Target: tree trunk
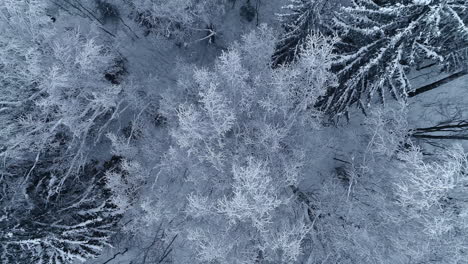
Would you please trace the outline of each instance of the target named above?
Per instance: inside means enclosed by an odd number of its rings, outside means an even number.
[[[420,87],[415,90],[408,93],[408,97],[410,98],[425,92],[432,90],[452,81],[456,79],[464,76],[468,74],[468,70],[465,70],[458,72],[442,79],[433,83]]]

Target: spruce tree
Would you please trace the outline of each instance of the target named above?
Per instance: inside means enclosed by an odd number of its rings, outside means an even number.
[[[286,11],[278,16],[283,24],[284,33],[277,43],[275,48],[275,52],[272,57],[273,62],[273,66],[291,63],[297,56],[301,48],[311,31],[323,31],[327,30],[326,24],[322,22],[330,13],[325,11],[329,10],[330,3],[326,0],[291,0],[289,5],[283,7]]]
[[[445,62],[448,70],[453,69],[454,63],[466,60],[465,53],[468,42],[468,0],[413,0],[388,1],[368,0],[355,0],[352,7],[344,7],[335,17],[333,23],[342,38],[341,42],[336,45],[337,56],[334,62],[333,70],[337,73],[340,83],[338,87],[330,89],[329,96],[321,102],[320,106],[333,115],[347,112],[351,105],[356,104],[363,109],[371,102],[374,95],[378,94],[383,103],[387,93],[397,99],[405,99],[411,88],[407,75],[410,68],[429,62]]]
[[[0,182],[0,207],[2,211],[0,219],[0,263],[21,263],[62,264],[89,259],[97,256],[103,248],[109,246],[109,239],[117,227],[117,223],[120,218],[117,208],[111,203],[109,190],[105,187],[104,174],[104,168],[95,162],[89,163],[83,170],[78,178],[69,178],[61,184],[60,177],[64,172],[59,169],[55,170],[54,162],[58,162],[55,153],[48,153],[36,164],[32,165],[29,161],[11,166],[6,170],[0,170],[4,178]],[[27,174],[26,180],[17,176]],[[61,193],[53,191],[60,187]],[[34,170],[30,170],[31,166],[35,166]]]

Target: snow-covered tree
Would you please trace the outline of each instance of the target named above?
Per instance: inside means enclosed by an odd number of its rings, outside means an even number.
[[[108,240],[115,230],[116,224],[119,217],[114,205],[109,201],[109,191],[105,189],[103,179],[104,175],[102,166],[97,168],[97,164],[88,164],[83,170],[79,180],[69,178],[62,184],[60,178],[61,170],[53,170],[50,165],[54,160],[54,156],[41,159],[36,165],[34,172],[29,170],[32,162],[17,164],[16,170],[10,169],[8,175],[3,174],[0,184],[2,191],[0,195],[2,214],[0,218],[0,242],[0,262],[5,263],[45,263],[61,264],[70,263],[77,260],[82,261],[97,256],[103,248],[109,246]],[[26,182],[21,176],[30,172]],[[58,184],[62,190],[59,194],[55,190]],[[21,191],[25,189],[26,195]]]
[[[345,113],[352,104],[362,99],[362,105],[373,102],[372,94],[395,89],[395,97],[406,98],[405,75],[410,68],[445,63],[447,71],[466,67],[466,0],[385,1],[375,0],[357,0],[334,18],[335,25],[341,38],[339,42],[328,26],[334,4],[330,1],[290,0],[283,18],[285,33],[277,39],[275,29],[263,25],[237,39],[251,24],[235,21],[239,15],[252,19],[252,1],[237,2],[186,0],[108,0],[24,1],[0,0],[0,217],[0,263],[42,263],[63,264],[81,261],[109,263],[123,257],[125,262],[150,263],[466,263],[468,206],[466,170],[468,156],[460,146],[453,147],[417,145],[419,138],[442,132],[458,133],[468,125],[460,118],[431,127],[411,129],[406,102],[382,104],[342,126],[327,126],[325,116]],[[187,49],[165,49],[174,43],[194,43],[198,40],[212,40],[217,26],[233,31],[222,35],[230,47],[194,45]],[[265,19],[278,1],[259,1],[259,19]],[[142,35],[138,23],[142,26],[156,35]],[[463,70],[439,81],[445,82]]]
[[[356,104],[363,109],[371,103],[374,96],[378,94],[381,101],[390,96],[397,99],[404,99],[411,90],[407,75],[408,70],[413,66],[420,65],[428,61],[443,62],[451,62],[450,58],[456,55],[459,60],[468,42],[468,19],[466,15],[468,3],[464,0],[434,1],[390,1],[356,0],[351,7],[345,7],[335,16],[334,23],[342,40],[336,46],[337,57],[333,69],[337,74],[340,81],[338,87],[330,89],[330,94],[320,103],[321,107],[333,115],[347,112],[350,106]]]
[[[233,177],[234,181],[232,185],[233,190],[233,194],[232,198],[225,197],[219,201],[218,208],[219,213],[226,214],[231,221],[245,221],[250,220],[257,229],[264,229],[271,220],[271,212],[285,202],[276,197],[275,186],[272,185],[272,179],[268,176],[269,172],[261,162],[256,161],[248,157],[246,167],[240,167],[234,163],[233,168]]]
[[[203,31],[209,32],[208,27],[213,24],[218,23],[220,18],[224,11],[225,0],[211,0],[207,1],[187,0],[177,0],[173,1],[161,0],[147,0],[127,1],[123,0],[135,11],[131,16],[146,29],[146,34],[154,33],[168,37],[184,38],[184,35],[190,35],[190,32]]]
[[[288,5],[284,6],[285,12],[279,15],[284,31],[275,48],[275,52],[272,57],[273,62],[273,66],[290,63],[299,55],[301,47],[306,41],[311,32],[328,32],[327,23],[323,21],[330,16],[330,1],[324,0],[290,0]]]
[[[197,262],[250,263],[257,261],[294,262],[301,258],[303,241],[310,235],[310,220],[304,212],[302,203],[296,200],[293,190],[301,180],[305,151],[299,142],[305,142],[321,124],[321,114],[312,107],[328,86],[335,83],[334,75],[330,71],[333,40],[317,35],[310,35],[301,49],[302,57],[290,65],[271,69],[271,58],[275,43],[272,30],[263,25],[256,30],[244,36],[241,41],[220,55],[212,68],[199,68],[188,65],[180,65],[177,71],[179,75],[178,84],[164,92],[159,111],[165,118],[170,137],[169,142],[154,136],[154,127],[142,128],[141,137],[133,142],[138,148],[138,155],[119,154],[132,163],[137,162],[147,168],[147,185],[140,191],[149,195],[142,196],[139,208],[131,210],[130,214],[142,214],[131,226],[132,232],[140,232],[149,226],[166,225],[166,230],[181,240],[174,242],[173,257],[175,261],[183,262],[196,257]],[[124,175],[135,180],[141,172],[135,172]],[[115,140],[114,146],[124,146],[126,141]],[[158,154],[162,145],[169,145],[162,155]]]
[[[467,163],[467,158],[461,145],[456,146],[441,154],[437,162],[430,162],[424,161],[420,150],[414,147],[408,151],[400,152],[398,158],[404,161],[405,173],[401,178],[400,182],[395,182],[395,191],[398,197],[398,203],[413,217],[421,219],[425,224],[425,232],[429,235],[438,236],[450,231],[455,228],[459,228],[466,229],[467,227],[463,218],[464,210],[466,210],[464,203],[466,183],[467,181],[465,172]]]
[[[408,126],[407,107],[403,104],[390,104],[383,108],[371,109],[364,122],[367,133],[354,125],[363,121],[351,120],[352,126],[345,126],[338,132],[337,147],[347,145],[341,149],[347,153],[335,157],[336,165],[319,184],[307,191],[303,190],[300,196],[307,206],[314,223],[309,245],[305,245],[304,251],[308,254],[308,263],[424,263],[434,261],[445,263],[463,263],[466,255],[466,223],[465,214],[467,203],[465,192],[466,152],[459,146],[446,149],[433,150],[431,146],[424,148],[411,141],[411,131]],[[321,166],[320,173],[324,173],[325,166]],[[351,129],[350,136],[345,135]],[[333,150],[333,155],[340,153]],[[350,144],[357,144],[354,148]]]
[[[371,110],[369,115],[365,120],[365,125],[372,135],[367,148],[374,154],[390,157],[395,155],[408,143],[408,139],[410,132],[410,130],[407,118],[407,111],[408,111],[406,103],[401,102],[391,107],[386,107],[375,108]]]
[[[417,262],[426,262],[432,260],[445,263],[463,263],[466,255],[466,238],[467,231],[466,212],[467,208],[466,191],[466,167],[467,163],[466,154],[461,146],[456,145],[447,149],[435,152],[433,156],[425,157],[419,147],[411,146],[404,150],[399,151],[396,158],[392,161],[396,166],[392,176],[391,194],[393,198],[390,205],[396,205],[396,207],[388,207],[386,213],[393,224],[400,226],[400,231],[394,234],[388,234],[389,239],[394,241],[396,249],[401,251],[407,259]],[[399,249],[397,245],[406,245]]]
[[[95,256],[106,244],[116,220],[113,206],[108,200],[108,191],[104,187],[102,172],[88,158],[90,151],[100,139],[106,128],[115,117],[122,102],[118,96],[122,88],[107,81],[104,74],[112,65],[115,57],[106,45],[98,40],[99,29],[92,26],[85,31],[72,27],[61,27],[53,22],[57,20],[51,14],[51,3],[47,1],[1,1],[0,6],[0,70],[0,110],[0,154],[3,162],[0,168],[0,179],[3,216],[0,223],[2,231],[1,263],[67,263]]]
[[[76,29],[61,29],[56,27],[47,14],[48,6],[39,1],[15,3],[4,2],[1,16],[2,43],[0,51],[3,54],[0,65],[4,69],[0,88],[2,92],[0,103],[2,108],[0,136],[2,147],[1,154],[7,164],[23,159],[28,159],[28,155],[40,156],[44,152],[53,149],[67,149],[68,169],[67,176],[75,172],[86,160],[86,150],[101,139],[105,128],[115,116],[123,102],[119,96],[121,88],[105,79],[106,70],[110,68],[114,60],[112,53],[103,45],[98,43],[93,35],[96,31],[92,29],[86,34]]]

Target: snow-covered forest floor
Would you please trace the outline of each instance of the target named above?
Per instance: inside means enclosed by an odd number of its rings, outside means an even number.
[[[37,263],[50,264],[257,263],[468,263],[468,73],[468,4],[467,0],[426,1],[328,0],[112,0],[0,0],[0,197],[0,263]]]

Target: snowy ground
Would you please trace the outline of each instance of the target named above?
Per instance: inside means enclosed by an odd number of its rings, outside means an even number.
[[[408,120],[411,128],[419,128],[430,127],[453,120],[468,120],[468,97],[459,95],[465,95],[468,91],[468,74],[441,86],[435,89],[418,95],[409,99]],[[432,67],[421,73],[417,74],[411,79],[413,87],[417,88],[429,84],[446,77],[449,74],[440,74],[439,69]],[[463,145],[465,149],[468,149],[468,142],[465,140],[446,140],[437,143],[450,144],[458,143]],[[443,135],[443,133],[434,133],[434,135]]]

